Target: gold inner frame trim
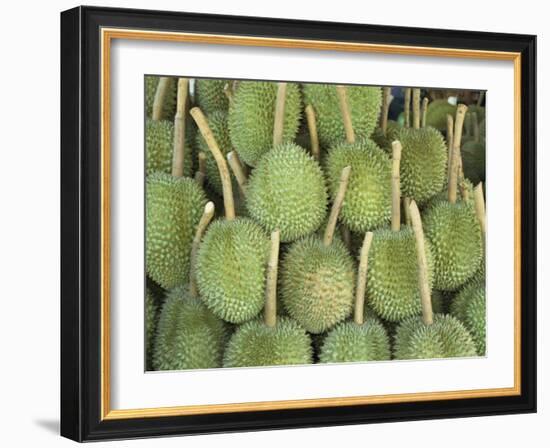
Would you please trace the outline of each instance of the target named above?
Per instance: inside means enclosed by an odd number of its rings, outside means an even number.
[[[101,420],[194,415],[220,413],[311,408],[421,401],[512,396],[521,394],[521,192],[521,53],[477,50],[329,41],[188,33],[150,31],[134,29],[102,28],[101,33],[101,230],[101,343]],[[110,51],[112,39],[178,42],[207,44],[306,49],[332,51],[361,52],[418,56],[446,57],[514,61],[514,256],[514,387],[504,388],[379,395],[272,401],[130,409],[111,409],[110,367],[110,183]]]

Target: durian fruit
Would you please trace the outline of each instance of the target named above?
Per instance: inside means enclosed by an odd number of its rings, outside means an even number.
[[[147,287],[145,297],[145,332],[146,366],[147,371],[152,369],[152,356],[156,331],[158,314],[158,307],[152,294]]]
[[[449,103],[447,99],[436,99],[430,103],[427,109],[426,118],[426,125],[432,127],[441,131],[445,131],[447,126],[447,115],[455,116],[457,106]]]
[[[322,147],[330,147],[341,141],[347,136],[338,106],[339,102],[337,91],[337,86],[324,84],[303,84],[304,103],[312,105],[316,115],[319,140]],[[373,132],[377,124],[382,101],[381,89],[377,87],[357,86],[346,86],[350,106],[352,127],[359,138],[369,138]]]
[[[485,285],[483,281],[475,280],[467,284],[456,296],[452,302],[450,313],[463,323],[472,336],[475,344],[478,355],[484,356],[486,351],[486,304]]]
[[[290,318],[284,317],[277,319],[277,280],[280,237],[280,232],[276,229],[271,235],[271,246],[268,267],[264,316],[263,321],[258,318],[245,323],[238,328],[229,341],[224,356],[224,367],[239,367],[308,364],[312,363],[312,349],[310,336],[297,323]]]
[[[392,186],[392,210],[391,229],[384,228],[375,231],[374,236],[373,246],[370,252],[368,292],[368,303],[381,318],[391,322],[397,322],[411,316],[420,315],[421,311],[420,291],[418,287],[418,264],[416,258],[416,242],[414,233],[410,226],[401,227],[400,210],[400,185],[399,178],[401,150],[401,145],[399,141],[393,141]],[[429,265],[429,280],[431,285],[431,253],[428,245],[426,245],[426,253]]]
[[[451,178],[448,184],[448,200],[436,200],[427,208],[424,220],[426,235],[431,244],[434,262],[434,287],[439,290],[448,291],[455,290],[471,279],[479,268],[482,256],[482,242],[480,226],[474,211],[474,205],[469,201],[457,201],[458,164],[461,138],[464,115],[467,108],[465,105],[458,105],[453,142],[453,152],[451,174]]]
[[[251,220],[244,218],[235,219],[235,210],[231,180],[228,167],[204,115],[200,109],[196,107],[191,110],[191,114],[197,123],[198,127],[215,159],[219,169],[222,185],[225,213],[225,220],[217,220],[210,227],[199,250],[196,269],[197,281],[201,297],[208,308],[217,316],[228,322],[239,324],[254,318],[262,310],[265,278],[265,267],[269,250],[269,239],[262,228]]]
[[[319,227],[325,218],[328,198],[324,178],[319,164],[300,147],[292,143],[286,143],[276,146],[261,158],[249,179],[246,189],[246,205],[251,217],[259,223],[268,231],[280,229],[282,242],[290,242],[315,232]]]
[[[243,162],[253,167],[257,164],[262,155],[269,151],[273,145],[276,100],[278,95],[286,97],[282,123],[282,142],[293,141],[299,129],[301,110],[301,98],[298,84],[293,84],[253,81],[240,81],[234,94],[234,98],[229,109],[229,126],[231,141]]]
[[[333,198],[337,194],[340,173],[344,167],[351,166],[352,171],[346,196],[341,213],[341,220],[351,231],[362,233],[377,228],[389,221],[391,214],[391,163],[386,153],[379,148],[372,140],[355,140],[354,130],[351,126],[351,116],[344,87],[338,86],[339,95],[343,120],[346,125],[347,142],[339,142],[330,149],[325,162],[329,188]]]
[[[390,345],[388,336],[384,327],[377,318],[364,318],[364,307],[365,289],[367,281],[368,261],[368,254],[372,241],[373,235],[371,231],[365,234],[361,252],[357,280],[354,322],[344,322],[339,324],[329,332],[323,341],[319,357],[320,362],[327,363],[368,361],[390,360]]]
[[[485,169],[486,165],[485,158],[486,153],[485,148],[485,143],[480,138],[480,128],[477,119],[476,112],[472,113],[473,129],[473,137],[462,145],[461,152],[462,166],[463,172],[465,177],[470,180],[474,185],[485,180]]]
[[[443,136],[437,129],[428,126],[420,129],[420,89],[413,89],[413,128],[403,128],[399,133],[398,138],[403,147],[401,163],[401,187],[403,195],[415,200],[419,203],[424,203],[441,191],[444,186],[446,178],[447,156],[447,150]]]
[[[422,317],[412,316],[401,322],[395,334],[394,357],[398,359],[425,359],[476,356],[475,345],[470,334],[460,321],[452,316],[439,314],[433,315],[431,300],[431,293],[428,278],[428,272],[421,218],[416,203],[412,200],[410,208],[412,223],[417,243],[417,250],[419,287],[421,291],[422,309]]]
[[[221,367],[222,363],[223,352],[229,332],[227,325],[210,311],[199,298],[197,289],[194,269],[197,251],[203,234],[214,214],[214,204],[210,202],[205,205],[204,211],[194,236],[191,257],[191,265],[189,283],[188,287],[177,287],[170,292],[161,310],[153,357],[153,363],[155,370],[173,370],[214,368]]]
[[[343,243],[338,239],[333,238],[339,212],[343,203],[351,168],[346,166],[342,172],[339,192],[334,201],[328,223],[322,240],[316,235],[311,235],[293,243],[286,254],[282,267],[281,281],[282,297],[283,304],[289,315],[310,333],[319,334],[331,328],[338,323],[346,319],[352,313],[355,272],[353,260]]]
[[[228,112],[229,104],[228,96],[226,96],[225,89],[231,82],[230,80],[216,79],[203,79],[199,78],[195,80],[195,103],[210,118],[210,114],[216,111]]]
[[[145,76],[145,103],[146,117],[155,121],[164,120],[172,121],[174,117],[176,109],[176,101],[177,91],[176,78],[170,77]],[[155,105],[155,100],[157,104]]]

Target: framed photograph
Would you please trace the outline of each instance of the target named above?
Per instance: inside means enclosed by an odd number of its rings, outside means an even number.
[[[85,7],[78,7],[61,13],[61,233],[62,237],[61,434],[80,441],[536,412],[536,36]]]

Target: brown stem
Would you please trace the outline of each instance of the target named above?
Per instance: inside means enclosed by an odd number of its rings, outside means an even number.
[[[457,195],[457,187],[458,175],[460,168],[460,152],[462,133],[465,115],[468,108],[463,104],[459,104],[457,107],[453,139],[453,144],[451,162],[450,176],[448,186],[448,201],[453,204],[456,203]]]
[[[205,206],[203,214],[198,224],[192,244],[190,260],[190,285],[189,285],[191,297],[198,298],[198,291],[195,272],[195,267],[198,250],[204,233],[207,227],[211,221],[214,215],[215,207],[213,202],[208,202]]]
[[[413,229],[415,235],[418,269],[418,282],[421,296],[422,312],[423,321],[425,325],[431,325],[433,322],[433,314],[430,288],[429,283],[427,258],[426,256],[424,235],[420,213],[415,201],[411,201],[410,210]]]
[[[402,147],[401,143],[397,140],[392,143],[392,205],[391,226],[391,230],[395,232],[400,231],[400,218],[401,220],[400,211],[400,163]]]
[[[189,80],[184,78],[179,78],[177,86],[177,99],[176,114],[174,120],[174,143],[172,167],[172,176],[177,177],[182,177],[184,172],[185,146],[186,108],[188,93]]]
[[[403,205],[405,217],[405,222],[407,226],[411,226],[411,222],[410,207],[411,199],[408,197],[404,197],[403,200]]]
[[[238,155],[235,151],[232,151],[227,154],[227,159],[230,166],[237,181],[241,194],[246,198],[246,190],[247,178],[242,164]]]
[[[348,98],[347,97],[347,87],[339,85],[336,88],[339,104],[345,130],[346,140],[349,143],[355,143],[355,134],[353,128],[351,115]]]
[[[163,109],[166,99],[170,85],[170,81],[171,81],[169,77],[160,77],[157,86],[153,102],[152,111],[152,119],[156,121],[161,120],[162,118]]]
[[[338,190],[332,206],[327,226],[325,230],[323,242],[324,246],[330,246],[333,239],[338,217],[344,200],[351,173],[351,166],[346,166],[341,173],[340,181]]]
[[[191,115],[197,124],[202,135],[217,164],[222,184],[225,214],[227,220],[235,220],[235,211],[234,200],[231,181],[227,163],[221,151],[209,126],[206,118],[199,107],[193,107],[190,112]]]
[[[285,105],[287,85],[288,84],[284,82],[278,83],[276,99],[275,112],[274,124],[273,133],[273,145],[274,147],[282,143],[283,139],[284,127]]]
[[[269,327],[275,327],[276,323],[277,301],[277,288],[278,266],[280,239],[280,231],[277,229],[271,233],[271,246],[269,259],[267,269],[267,275],[265,296],[264,323]]]
[[[393,98],[391,95],[391,87],[384,87],[383,90],[382,105],[381,122],[381,127],[382,133],[385,137],[387,132],[388,118],[389,110],[391,102]]]
[[[486,221],[485,202],[483,192],[483,185],[481,181],[474,189],[474,201],[476,213],[477,218],[480,224],[481,229],[483,237],[485,238],[486,230]]]
[[[420,88],[416,88],[412,90],[412,99],[413,121],[413,128],[415,129],[419,129],[420,127]]]
[[[469,200],[469,191],[468,191],[466,182],[463,176],[461,176],[459,182],[460,193],[463,201],[466,202],[470,201]]]
[[[319,161],[320,157],[320,151],[318,135],[316,121],[315,113],[313,108],[311,105],[307,105],[305,109],[308,126],[309,134],[310,135],[311,153],[315,160]]]
[[[200,151],[198,154],[198,169],[195,174],[195,180],[200,186],[204,186],[204,181],[206,177],[206,156],[204,152]]]
[[[411,88],[405,88],[404,91],[404,115],[405,127],[409,128],[410,126],[410,114],[411,92]]]
[[[447,181],[449,185],[450,180],[451,166],[452,154],[453,142],[453,138],[454,130],[453,132],[454,121],[452,115],[447,114],[447,143],[448,147],[447,174]]]
[[[360,253],[358,274],[357,279],[355,304],[354,317],[354,322],[358,325],[362,325],[364,322],[364,306],[368,266],[368,256],[373,238],[373,232],[367,232],[364,238]]]
[[[476,111],[471,113],[471,118],[473,130],[473,137],[475,142],[478,143],[480,140],[480,129],[477,115]]]
[[[422,101],[421,114],[421,126],[423,129],[426,125],[427,110],[428,106],[429,100],[426,96]]]

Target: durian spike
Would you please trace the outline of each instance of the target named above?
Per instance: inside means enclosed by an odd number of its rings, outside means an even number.
[[[476,213],[477,218],[480,224],[481,229],[483,237],[485,238],[486,230],[486,219],[485,202],[483,192],[483,184],[481,181],[474,189],[474,201]]]
[[[393,99],[391,92],[391,87],[384,87],[383,90],[382,106],[381,119],[381,125],[380,125],[383,135],[386,136],[387,131],[388,117],[390,105]]]
[[[410,126],[410,114],[411,92],[411,88],[405,88],[404,91],[404,115],[405,127],[409,128]]]
[[[420,89],[415,87],[412,91],[412,100],[413,122],[413,128],[415,129],[419,129],[420,127]]]
[[[426,96],[422,101],[421,114],[421,126],[422,128],[426,127],[426,123],[427,111],[429,100]]]
[[[358,273],[357,279],[356,292],[354,315],[354,322],[358,325],[362,325],[364,322],[364,306],[368,266],[368,256],[373,238],[373,232],[367,232],[364,238],[360,253]]]
[[[275,109],[275,113],[273,133],[273,145],[274,147],[282,143],[283,139],[284,128],[285,106],[287,83],[283,82],[279,82],[277,87],[277,91]]]
[[[246,191],[247,177],[244,170],[243,166],[238,155],[235,151],[232,151],[227,154],[227,159],[230,167],[234,174],[238,184],[241,193],[243,197],[246,197]]]
[[[233,104],[234,99],[234,95],[233,90],[229,82],[224,85],[223,91],[228,100],[230,104]]]
[[[465,104],[459,104],[457,107],[456,116],[454,125],[453,144],[451,159],[450,164],[451,162],[450,175],[448,185],[448,201],[453,204],[456,203],[457,195],[457,188],[458,176],[460,168],[460,153],[462,133],[465,115],[468,108]]]
[[[190,260],[190,293],[191,297],[196,298],[198,297],[198,291],[195,272],[195,265],[198,251],[204,232],[214,216],[215,208],[214,203],[210,201],[205,206],[203,214],[198,224],[192,244]]]
[[[319,161],[320,157],[320,151],[318,135],[316,123],[316,119],[314,110],[311,105],[307,105],[305,109],[308,126],[309,134],[310,135],[311,153],[315,160]]]
[[[206,177],[206,156],[204,152],[200,151],[198,154],[198,169],[195,174],[195,180],[201,187],[204,185],[204,181]]]
[[[280,231],[277,229],[271,233],[271,246],[269,259],[267,269],[267,273],[265,299],[264,320],[265,324],[269,327],[275,327],[276,323],[277,303],[277,287],[278,267],[280,240]]]
[[[478,97],[477,104],[478,107],[481,107],[481,105],[485,96],[485,91],[481,91]]]
[[[161,120],[162,116],[163,109],[168,91],[169,87],[170,79],[169,77],[160,77],[155,94],[153,102],[152,111],[152,119],[156,121]]]
[[[347,94],[347,88],[339,84],[336,88],[339,104],[345,130],[346,140],[349,143],[355,143],[355,134],[353,128],[351,114],[348,101]]]
[[[418,269],[418,282],[421,295],[422,313],[422,318],[425,325],[431,325],[433,322],[433,314],[430,288],[429,284],[428,269],[425,245],[424,235],[420,213],[415,201],[413,200],[410,205],[410,211],[413,230],[415,235]]]
[[[400,218],[401,220],[400,211],[401,202],[400,195],[401,197],[400,188],[400,163],[402,147],[401,143],[397,140],[392,143],[392,203],[391,226],[391,230],[397,233],[400,229]]]
[[[451,165],[452,153],[453,143],[453,139],[454,129],[453,131],[454,121],[453,116],[447,113],[447,137],[448,153],[447,166],[447,182],[450,182]]]
[[[475,142],[478,143],[480,140],[480,129],[477,115],[476,111],[471,113],[471,118],[473,130],[473,137]]]
[[[226,220],[235,220],[235,211],[234,200],[231,181],[227,163],[221,151],[209,126],[206,118],[199,107],[195,107],[190,110],[191,115],[195,121],[217,164],[222,184],[225,213]]]
[[[411,221],[410,208],[411,199],[408,197],[404,197],[403,200],[403,205],[405,217],[405,222],[407,226],[411,226]]]
[[[189,80],[184,78],[179,78],[177,86],[177,99],[176,114],[174,120],[174,143],[172,167],[172,176],[177,177],[182,177],[184,172],[185,149],[186,106],[188,96]]]
[[[324,233],[323,244],[326,246],[331,246],[338,218],[344,200],[351,172],[351,166],[346,166],[341,173],[339,187],[332,206],[327,226]]]

